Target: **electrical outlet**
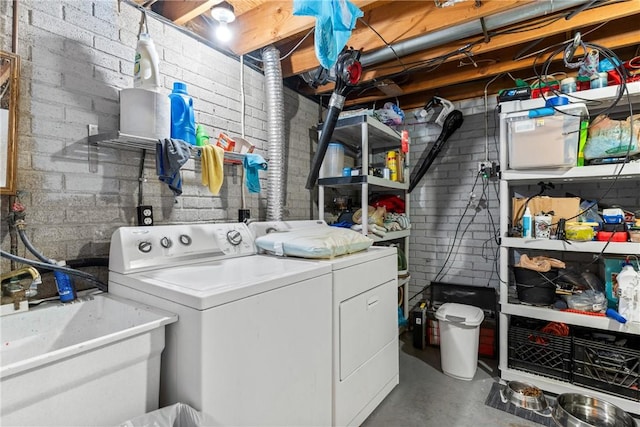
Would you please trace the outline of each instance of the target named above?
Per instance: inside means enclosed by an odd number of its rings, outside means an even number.
[[[153,210],[152,206],[148,205],[137,206],[138,226],[151,226],[154,224],[153,215]]]
[[[479,162],[478,165],[478,173],[484,173],[488,172],[486,169],[491,166],[487,163],[489,162]]]

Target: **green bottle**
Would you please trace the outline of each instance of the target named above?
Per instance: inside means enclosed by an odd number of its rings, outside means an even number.
[[[203,146],[208,145],[210,137],[209,136],[204,128],[201,124],[198,124],[196,130],[196,146]]]

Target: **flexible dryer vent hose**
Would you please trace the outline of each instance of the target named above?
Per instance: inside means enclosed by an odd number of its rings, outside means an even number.
[[[280,52],[273,46],[268,46],[263,50],[262,55],[264,66],[267,113],[268,163],[267,178],[267,221],[279,221],[283,219],[283,211],[286,192],[284,169],[284,147],[285,143],[284,128],[283,78],[280,62]]]

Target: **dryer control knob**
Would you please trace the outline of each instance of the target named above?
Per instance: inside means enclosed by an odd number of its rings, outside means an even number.
[[[236,230],[231,230],[227,232],[227,238],[228,242],[235,246],[239,245],[242,241],[242,236],[240,232]]]
[[[152,246],[151,242],[147,241],[143,241],[138,244],[138,248],[141,252],[145,253],[149,253],[151,251],[152,247]]]
[[[189,246],[192,242],[192,241],[191,237],[185,234],[181,234],[179,238],[181,243],[186,246]]]

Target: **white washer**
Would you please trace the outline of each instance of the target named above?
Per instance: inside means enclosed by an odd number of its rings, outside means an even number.
[[[320,263],[331,266],[333,295],[332,355],[333,408],[332,425],[337,426],[360,425],[399,382],[397,259],[396,248],[371,246],[368,250],[327,260],[306,260],[313,264]],[[256,238],[271,232],[292,232],[309,227],[328,227],[324,221],[309,220],[305,221],[289,221],[255,222],[248,225]],[[298,258],[284,258],[291,262],[300,262]],[[271,258],[280,258],[275,256],[265,255]]]
[[[161,371],[161,406],[183,402],[206,414],[208,424],[229,426],[286,425],[331,425],[331,270],[330,265],[256,255],[253,237],[245,224],[198,224],[119,228],[111,238],[109,292],[177,313],[180,320],[168,327]]]

